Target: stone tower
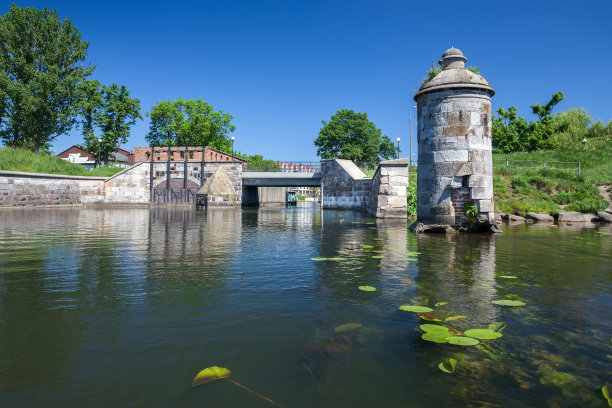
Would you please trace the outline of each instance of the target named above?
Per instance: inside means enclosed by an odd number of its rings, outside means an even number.
[[[414,97],[417,103],[418,113],[418,134],[417,221],[426,225],[437,224],[456,226],[466,223],[469,219],[464,215],[463,203],[474,203],[478,211],[478,224],[493,225],[494,215],[492,174],[491,113],[491,98],[494,94],[493,89],[483,77],[465,68],[466,59],[460,49],[450,48],[444,52],[440,61],[442,71],[434,77],[424,82]]]

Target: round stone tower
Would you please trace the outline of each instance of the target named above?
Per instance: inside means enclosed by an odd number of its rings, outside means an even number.
[[[417,222],[427,224],[461,225],[470,221],[464,210],[464,202],[471,208],[475,207],[478,213],[477,218],[479,224],[493,224],[494,216],[492,173],[491,114],[491,101],[494,91],[483,77],[465,68],[466,59],[460,49],[450,48],[444,52],[439,62],[442,70],[434,77],[424,82],[414,97],[417,103],[418,131]]]

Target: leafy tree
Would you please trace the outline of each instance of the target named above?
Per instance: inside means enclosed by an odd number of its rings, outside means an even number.
[[[560,91],[552,96],[552,98],[546,105],[542,106],[538,104],[531,106],[532,111],[540,120],[528,123],[524,119],[516,114],[516,107],[512,106],[506,110],[502,108],[498,109],[498,116],[495,115],[492,126],[492,143],[494,148],[498,151],[505,153],[520,151],[530,151],[546,149],[553,147],[552,137],[554,134],[554,128],[553,121],[551,116],[552,110],[563,98],[563,94]]]
[[[177,101],[163,101],[154,106],[148,115],[151,121],[149,132],[145,137],[150,145],[206,145],[219,150],[228,151],[232,148],[229,134],[235,131],[235,125],[231,124],[233,116],[222,111],[215,111],[211,105],[201,99],[189,100],[183,100],[179,98]]]
[[[29,148],[37,151],[49,145],[57,136],[70,130],[76,121],[77,85],[93,71],[94,67],[82,65],[87,55],[88,42],[82,40],[79,32],[69,19],[60,20],[56,11],[47,9],[23,8],[13,5],[8,12],[0,16],[0,137],[6,146]]]
[[[612,121],[606,124],[600,120],[595,122],[583,108],[574,108],[560,113],[551,117],[554,134],[552,140],[554,148],[563,149],[583,149],[583,140],[587,139],[586,147],[593,149],[602,148],[612,137]]]
[[[80,101],[78,105],[80,111],[82,131],[84,139],[83,149],[92,152],[97,152],[102,156],[104,163],[108,162],[109,156],[118,148],[127,141],[130,134],[130,128],[138,119],[142,119],[140,112],[140,99],[131,98],[128,89],[123,85],[113,84],[109,86],[105,86],[94,80],[85,80],[79,88],[80,94]],[[101,131],[100,137],[95,135],[95,127]]]
[[[389,137],[382,135],[381,130],[368,120],[366,113],[357,113],[352,110],[340,110],[330,118],[329,122],[322,121],[323,125],[314,143],[318,147],[317,154],[324,159],[338,158],[343,159],[348,159],[360,162],[371,163],[394,157],[396,150]]]

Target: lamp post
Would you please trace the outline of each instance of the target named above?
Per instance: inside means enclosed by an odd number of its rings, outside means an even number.
[[[232,156],[234,156],[234,142],[235,138],[233,135],[231,138],[231,142]]]
[[[98,138],[98,162],[100,165],[101,161],[101,147],[102,139],[100,138]]]
[[[587,140],[585,137],[582,141],[583,145],[583,150],[586,150],[586,146]]]
[[[411,110],[417,108],[417,106],[413,106],[409,111],[409,167],[413,166],[412,165],[412,155],[413,157],[412,150],[412,144],[411,127],[412,129],[411,122]]]
[[[399,159],[400,148],[399,146],[400,138],[398,137],[396,138],[397,144],[397,157],[395,158]]]

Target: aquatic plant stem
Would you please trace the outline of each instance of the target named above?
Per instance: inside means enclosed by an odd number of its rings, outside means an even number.
[[[284,408],[283,406],[277,403],[271,399],[261,394],[260,394],[253,390],[229,378],[225,378],[225,380],[253,394],[262,399],[275,406],[280,408]]]
[[[323,393],[320,386],[313,373],[308,366],[304,363],[302,364],[310,374],[320,395],[322,397],[323,397]]]

